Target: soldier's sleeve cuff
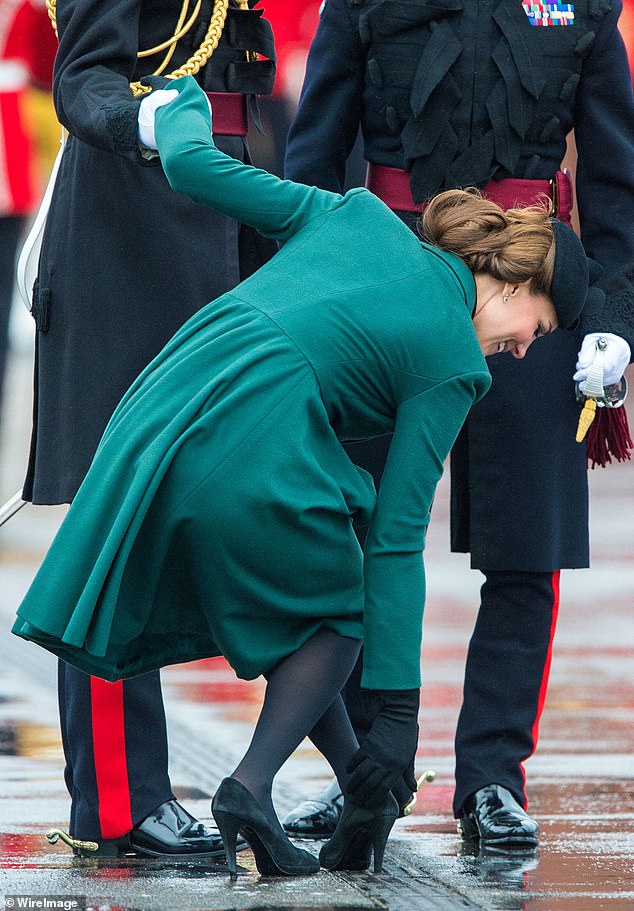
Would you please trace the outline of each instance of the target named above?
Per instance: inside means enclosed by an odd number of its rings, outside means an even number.
[[[111,136],[115,149],[122,151],[129,151],[138,149],[138,116],[139,102],[131,100],[130,102],[122,102],[118,104],[104,107],[106,126]]]
[[[634,356],[634,289],[627,287],[613,293],[608,292],[606,298],[605,305],[601,313],[582,314],[582,330],[585,335],[591,332],[610,332],[621,337],[627,341]]]

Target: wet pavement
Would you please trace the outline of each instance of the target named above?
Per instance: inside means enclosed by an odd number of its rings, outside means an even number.
[[[18,897],[86,897],[87,906],[110,911],[245,909],[384,909],[388,911],[471,911],[633,911],[634,901],[634,462],[591,473],[593,569],[562,574],[562,601],[549,694],[543,718],[538,753],[526,764],[531,810],[542,826],[540,848],[532,854],[480,854],[459,839],[451,813],[454,732],[459,706],[466,647],[477,609],[480,575],[469,570],[467,557],[448,554],[448,494],[446,477],[438,490],[428,542],[428,604],[425,623],[419,769],[434,768],[436,782],[424,785],[412,816],[397,822],[389,842],[383,875],[321,873],[290,880],[258,877],[250,853],[239,855],[246,872],[232,885],[221,866],[131,859],[108,863],[73,858],[65,845],[48,845],[44,833],[52,827],[67,828],[68,799],[62,780],[63,766],[57,719],[54,659],[45,652],[8,634],[15,609],[64,513],[64,508],[26,507],[0,531],[0,899],[9,910],[20,906]],[[263,691],[261,682],[238,682],[223,660],[216,659],[165,669],[163,679],[170,734],[172,779],[178,798],[199,817],[210,819],[210,798],[222,777],[231,771],[248,742]],[[27,346],[13,357],[0,444],[0,503],[20,487],[28,442],[30,403],[30,360]],[[274,796],[280,814],[327,783],[330,774],[323,759],[306,742],[281,771]]]

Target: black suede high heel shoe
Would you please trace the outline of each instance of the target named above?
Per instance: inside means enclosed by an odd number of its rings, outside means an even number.
[[[259,873],[263,875],[301,876],[318,872],[320,866],[318,859],[307,851],[295,847],[281,830],[277,830],[264,813],[254,796],[236,779],[226,777],[221,783],[212,801],[212,812],[222,838],[231,878],[237,878],[236,847],[237,837],[239,831],[252,849]]]
[[[382,869],[385,846],[390,832],[399,814],[398,802],[390,793],[379,807],[371,809],[354,804],[349,799],[345,800],[342,816],[331,839],[323,845],[319,855],[321,866],[330,870],[366,870],[370,865],[372,850],[374,854],[374,873],[380,873]]]

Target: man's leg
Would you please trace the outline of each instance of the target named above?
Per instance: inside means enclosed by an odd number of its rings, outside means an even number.
[[[222,856],[221,842],[216,834],[203,826],[175,801],[168,775],[167,733],[159,673],[153,672],[113,684],[90,676],[60,661],[59,666],[59,703],[63,744],[66,760],[65,779],[71,798],[70,834],[74,839],[97,842],[98,852],[76,850],[89,856],[102,855],[113,856],[131,850],[148,855],[211,854]]]
[[[559,572],[485,572],[486,580],[481,589],[481,605],[469,648],[465,675],[464,696],[456,733],[456,785],[454,812],[467,835],[476,836],[485,842],[507,841],[533,843],[537,841],[537,826],[525,813],[527,805],[524,763],[536,750],[539,724],[546,696],[559,603]]]

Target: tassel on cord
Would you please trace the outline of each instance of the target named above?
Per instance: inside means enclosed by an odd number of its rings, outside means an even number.
[[[604,467],[614,459],[620,463],[631,459],[631,451],[634,446],[629,429],[627,414],[625,407],[613,408],[609,407],[599,407],[587,433],[587,451],[588,465],[593,469],[597,466]]]
[[[579,419],[575,441],[581,443],[585,437],[588,463],[591,469],[598,465],[603,468],[614,459],[621,462],[631,459],[630,451],[634,445],[630,433],[624,404],[627,393],[627,382],[624,375],[618,383],[604,387],[604,368],[605,352],[608,346],[608,339],[600,336],[596,343],[596,350],[582,390],[576,384],[577,399],[584,403]]]

